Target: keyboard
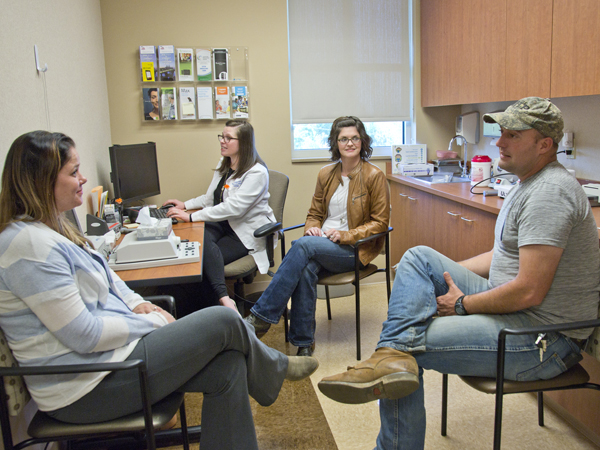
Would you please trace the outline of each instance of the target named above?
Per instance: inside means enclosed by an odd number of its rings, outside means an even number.
[[[160,219],[168,218],[166,209],[156,208],[149,208],[149,212],[151,217],[153,218]],[[178,222],[179,221],[175,218],[171,218],[173,224],[177,224]]]
[[[167,211],[162,209],[156,208],[149,208],[149,212],[151,217],[158,219],[162,219],[167,218]]]

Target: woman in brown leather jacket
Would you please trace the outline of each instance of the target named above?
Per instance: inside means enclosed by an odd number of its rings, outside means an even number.
[[[251,314],[245,320],[254,326],[259,337],[268,331],[270,325],[278,322],[291,296],[292,300],[289,339],[292,344],[298,347],[298,355],[310,356],[314,347],[316,289],[319,271],[323,269],[335,273],[353,271],[355,266],[354,250],[350,245],[361,239],[387,230],[389,222],[390,200],[386,177],[380,169],[368,162],[372,152],[371,141],[362,122],[356,116],[339,117],[334,121],[328,140],[333,163],[322,168],[319,173],[316,188],[306,220],[303,237],[294,242],[267,289],[251,310]],[[361,267],[365,266],[374,259],[384,245],[384,237],[361,247],[359,254]]]

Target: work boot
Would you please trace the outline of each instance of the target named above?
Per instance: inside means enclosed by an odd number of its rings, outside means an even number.
[[[383,398],[396,399],[405,397],[419,388],[418,366],[414,357],[407,353],[390,348],[383,347],[378,349],[369,359],[352,367],[348,367],[348,371],[337,375],[323,378],[318,384],[319,390],[328,397],[338,402],[352,404],[364,403]]]
[[[254,327],[256,335],[259,339],[263,337],[267,332],[270,328],[271,324],[263,320],[251,313],[246,317],[244,319],[245,321]]]

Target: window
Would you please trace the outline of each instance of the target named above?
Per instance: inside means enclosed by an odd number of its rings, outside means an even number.
[[[390,145],[404,143],[404,122],[411,119],[411,39],[410,0],[288,0],[290,63],[290,77],[293,141],[292,160],[324,159],[329,157],[327,139],[333,119],[345,115],[357,116],[364,122],[369,134],[373,139],[374,156],[381,155],[389,156]]]

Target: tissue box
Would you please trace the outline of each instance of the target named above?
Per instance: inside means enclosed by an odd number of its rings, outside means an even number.
[[[398,164],[420,164],[427,163],[427,145],[423,144],[418,145],[392,145],[392,160],[395,166]]]
[[[159,219],[157,224],[151,225],[146,225],[140,224],[137,229],[137,240],[154,240],[167,239],[172,230],[172,221],[169,217],[164,219]]]
[[[434,174],[434,168],[433,164],[398,164],[397,166],[398,170],[398,174],[408,176],[428,176]]]

